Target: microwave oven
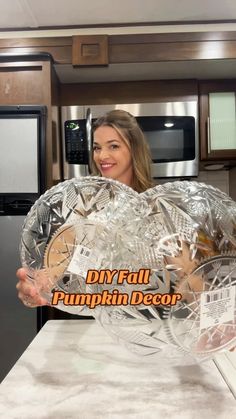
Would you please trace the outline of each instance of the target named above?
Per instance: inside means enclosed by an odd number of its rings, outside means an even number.
[[[194,101],[130,104],[117,104],[82,106],[61,106],[62,135],[63,147],[63,157],[64,179],[89,174],[88,161],[88,157],[92,147],[91,128],[92,121],[113,109],[122,109],[134,115],[144,133],[150,148],[152,160],[152,172],[153,178],[186,178],[198,176],[199,164],[198,109],[198,101]],[[74,128],[79,126],[79,130]]]

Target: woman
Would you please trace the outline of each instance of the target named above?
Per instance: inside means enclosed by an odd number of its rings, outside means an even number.
[[[100,118],[94,123],[93,132],[93,152],[91,158],[92,175],[96,175],[113,179],[133,188],[136,192],[142,192],[153,186],[151,174],[151,159],[149,149],[143,133],[134,117],[130,114],[122,110],[113,110]],[[35,287],[29,280],[26,275],[25,269],[22,268],[17,271],[17,276],[19,280],[16,286],[19,297],[26,306],[33,307],[44,305],[49,305],[47,301],[39,295]]]

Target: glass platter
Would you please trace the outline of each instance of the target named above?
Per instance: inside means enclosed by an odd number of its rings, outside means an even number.
[[[236,343],[236,203],[226,194],[211,186],[196,182],[178,181],[156,186],[141,194],[136,193],[130,188],[113,180],[94,177],[88,177],[64,182],[47,191],[33,206],[25,221],[21,243],[21,260],[29,276],[41,294],[51,303],[53,291],[62,291],[66,293],[84,293],[93,294],[106,292],[127,294],[130,299],[134,291],[152,295],[170,295],[181,294],[182,298],[174,305],[152,303],[103,305],[90,310],[85,305],[69,306],[59,303],[58,308],[75,314],[91,314],[116,339],[134,352],[143,356],[158,354],[168,346],[195,356],[206,357],[220,350],[232,348]],[[138,272],[143,269],[150,270],[149,283],[118,283],[119,270]],[[87,271],[92,270],[116,270],[111,283],[86,284]]]
[[[88,269],[98,269],[102,267],[102,260],[98,251],[100,242],[104,244],[106,249],[106,241],[112,242],[112,235],[123,225],[128,213],[132,218],[139,213],[139,195],[130,188],[118,182],[98,177],[87,177],[78,179],[71,179],[61,183],[50,189],[35,202],[25,220],[21,237],[20,252],[22,264],[27,270],[28,277],[33,281],[41,295],[51,302],[52,292],[56,289],[68,292],[85,292],[85,278]],[[61,309],[71,312],[81,311],[81,307],[65,307],[61,305]],[[103,252],[105,263],[108,256]],[[79,261],[80,269],[77,269]]]

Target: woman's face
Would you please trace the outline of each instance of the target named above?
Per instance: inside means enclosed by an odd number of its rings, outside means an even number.
[[[132,159],[130,150],[125,142],[119,134],[115,129],[109,126],[101,126],[96,129],[94,133],[93,154],[93,158],[97,168],[103,177],[107,177],[112,179],[117,180],[131,187],[133,172]]]

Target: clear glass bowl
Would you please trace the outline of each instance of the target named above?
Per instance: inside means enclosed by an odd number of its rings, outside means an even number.
[[[26,269],[28,275],[42,296],[51,302],[53,291],[60,290],[68,293],[77,292],[86,292],[85,280],[89,269],[101,269],[109,263],[111,253],[108,247],[108,243],[113,243],[113,234],[123,226],[128,214],[132,217],[137,216],[140,201],[139,195],[130,188],[118,182],[98,177],[84,177],[63,182],[50,189],[37,200],[31,209],[24,222],[20,247],[20,253],[22,264]],[[75,313],[86,314],[86,307],[69,307],[59,304],[61,309]]]
[[[152,273],[149,285],[134,285],[131,289],[126,283],[122,287],[122,292],[130,293],[137,288],[144,293],[181,294],[183,298],[174,305],[161,304],[157,306],[155,304],[131,306],[103,307],[97,313],[97,318],[110,333],[134,352],[143,355],[159,354],[168,345],[197,357],[207,357],[218,351],[231,348],[236,344],[236,298],[235,294],[236,282],[236,204],[229,196],[214,187],[201,183],[185,181],[178,181],[156,186],[140,195],[149,206],[148,214],[134,224],[129,223],[129,230],[135,229],[135,236],[128,236],[122,247],[123,256],[119,259],[124,262],[124,254],[136,255],[139,263],[131,263],[138,268],[150,268]],[[107,286],[101,285],[98,289],[103,290]]]
[[[113,305],[106,302],[89,310],[86,305],[65,306],[62,302],[57,307],[72,313],[93,315],[112,337],[140,356],[166,353],[166,348],[171,347],[197,357],[207,357],[218,351],[232,348],[236,343],[236,203],[227,195],[214,187],[197,182],[179,181],[156,186],[141,194],[134,192],[131,188],[112,180],[94,177],[88,177],[64,182],[47,191],[33,206],[25,221],[21,244],[21,258],[23,266],[41,294],[50,302],[54,291],[79,294],[126,294],[127,301],[113,299]],[[130,283],[126,280],[119,284],[119,271],[138,272],[142,269],[149,270],[149,282]],[[112,281],[103,281],[90,284],[86,283],[87,274],[90,269],[115,271]],[[152,297],[176,294],[183,296],[173,306],[164,298],[159,302]],[[139,304],[130,304],[134,292],[142,293],[145,298],[150,294],[150,301],[141,298]]]

